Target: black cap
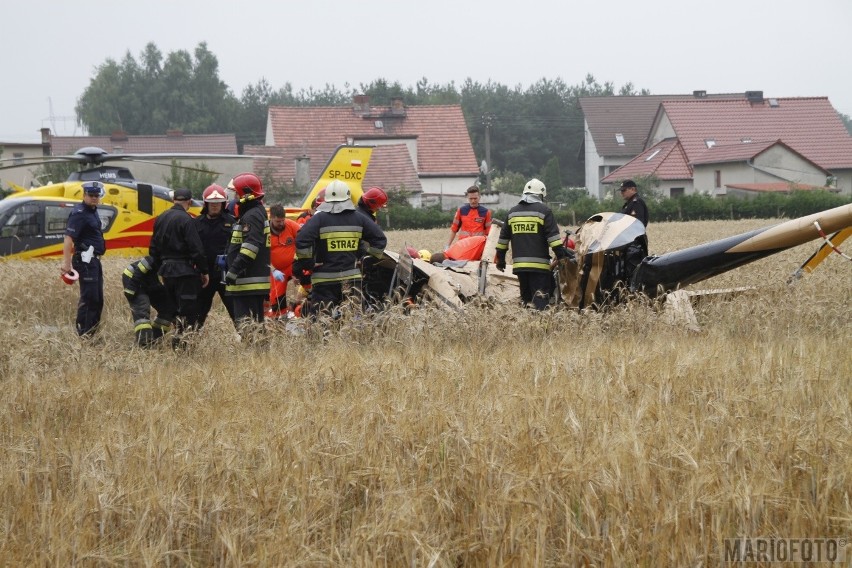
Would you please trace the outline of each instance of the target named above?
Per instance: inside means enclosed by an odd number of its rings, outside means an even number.
[[[637,187],[636,183],[632,180],[628,179],[623,181],[620,187],[623,188],[635,188]]]
[[[187,201],[192,199],[192,194],[190,190],[185,188],[175,189],[173,195],[173,201]]]

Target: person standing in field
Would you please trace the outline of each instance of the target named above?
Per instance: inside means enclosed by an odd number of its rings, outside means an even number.
[[[511,245],[513,256],[513,274],[517,275],[520,288],[521,300],[525,307],[531,305],[538,310],[543,310],[549,306],[554,286],[549,249],[553,249],[557,259],[570,258],[571,254],[563,244],[556,221],[550,208],[543,202],[546,195],[546,187],[539,179],[531,179],[524,187],[522,198],[518,204],[509,210],[507,222],[502,227],[496,247],[497,261],[495,267],[501,271],[505,270],[507,251]]]
[[[457,235],[460,240],[472,236],[483,236],[487,237],[491,227],[492,219],[492,215],[490,210],[480,204],[480,189],[475,185],[468,188],[465,192],[468,200],[468,204],[461,207],[456,211],[451,227],[451,234],[444,251],[450,247]]]
[[[277,317],[288,312],[289,307],[287,301],[287,286],[292,277],[293,264],[295,258],[296,236],[301,227],[297,222],[286,218],[285,208],[277,203],[269,208],[269,221],[271,237],[270,242],[270,255],[272,272],[270,278],[269,313],[270,317]]]
[[[103,280],[103,272],[100,258],[106,250],[101,221],[97,211],[97,205],[106,192],[104,186],[100,181],[83,182],[83,201],[72,209],[67,222],[63,244],[63,259],[60,270],[63,275],[74,271],[79,275],[80,295],[76,319],[76,330],[79,337],[90,337],[94,335],[100,322],[104,303]]]
[[[644,200],[638,195],[636,183],[632,179],[627,179],[622,182],[619,190],[625,203],[622,207],[622,213],[626,215],[630,215],[641,221],[646,228],[649,221],[649,214],[647,206]]]
[[[237,199],[237,220],[233,227],[230,242],[227,250],[226,293],[233,298],[233,313],[234,323],[241,335],[247,326],[254,322],[262,326],[265,317],[264,304],[268,297],[270,288],[270,229],[266,210],[262,201],[265,194],[260,178],[253,173],[242,173],[232,179],[228,188],[235,190]]]
[[[210,272],[210,282],[208,286],[201,289],[198,299],[198,329],[203,326],[211,309],[214,297],[218,294],[229,315],[233,321],[232,298],[226,294],[222,268],[219,264],[224,264],[224,256],[229,243],[235,219],[233,215],[226,210],[227,199],[226,190],[221,186],[214,184],[205,189],[202,196],[204,204],[200,215],[194,219],[195,225],[201,239]]]
[[[155,219],[149,251],[153,264],[159,267],[159,274],[177,313],[173,347],[183,346],[185,332],[197,330],[199,319],[199,305],[198,300],[201,289],[209,285],[209,269],[203,245],[194,221],[188,210],[191,204],[192,195],[189,189],[182,188],[174,191],[173,197],[174,205]]]

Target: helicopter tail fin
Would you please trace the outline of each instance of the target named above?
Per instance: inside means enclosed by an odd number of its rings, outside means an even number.
[[[329,160],[318,178],[305,195],[301,204],[302,210],[309,210],[316,195],[331,182],[335,180],[345,181],[350,188],[353,202],[357,202],[363,192],[361,185],[373,151],[373,146],[363,146],[341,145],[335,151]]]

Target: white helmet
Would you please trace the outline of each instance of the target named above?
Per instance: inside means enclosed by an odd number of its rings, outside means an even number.
[[[545,198],[546,194],[546,188],[544,183],[538,179],[534,178],[529,180],[524,187],[523,194],[528,194],[539,195]]]
[[[351,191],[348,185],[344,182],[339,180],[334,180],[325,189],[325,202],[341,202],[350,200],[351,196]]]

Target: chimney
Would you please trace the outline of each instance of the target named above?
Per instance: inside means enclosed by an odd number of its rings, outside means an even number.
[[[122,130],[116,130],[111,133],[110,137],[110,141],[114,142],[123,141],[128,141],[128,136],[126,132]]]
[[[702,98],[706,98],[707,94],[706,90],[694,90],[693,93],[694,98],[700,99]]]
[[[168,129],[166,132],[166,136],[170,138],[178,138],[183,136],[183,131],[180,129]]]
[[[393,97],[391,100],[391,115],[396,116],[406,116],[406,111],[404,103],[402,97]]]
[[[42,154],[44,156],[51,156],[51,145],[52,147],[50,129],[48,128],[41,128],[40,131],[41,136]]]
[[[361,95],[354,95],[353,100],[353,110],[356,115],[364,116],[370,114],[370,99],[368,95],[359,94]]]
[[[745,94],[746,99],[751,103],[762,103],[764,99],[763,98],[763,91],[746,91]]]

